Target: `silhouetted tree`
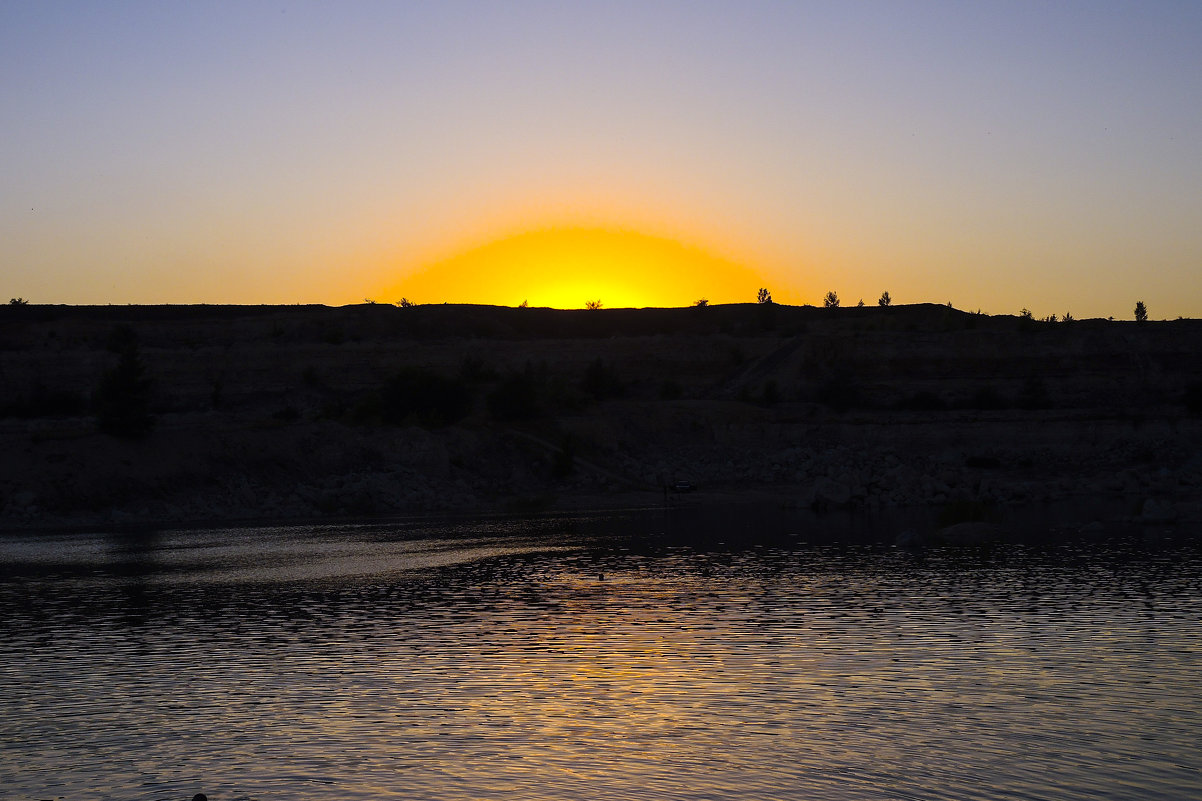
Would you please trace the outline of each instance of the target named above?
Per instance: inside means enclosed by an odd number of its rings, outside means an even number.
[[[1019,313],[1020,318],[1027,320],[1033,320],[1033,314],[1030,310],[1023,306]]]
[[[524,299],[518,306],[518,308],[528,308],[528,301]]]
[[[1145,323],[1147,320],[1147,309],[1143,301],[1141,300],[1136,303],[1134,311],[1134,315],[1136,323]]]
[[[28,300],[21,297],[10,298],[9,305],[16,306],[21,306],[28,305]]]
[[[417,305],[406,297],[402,297],[396,304],[398,307],[407,308]]]
[[[757,303],[764,304],[768,304],[772,303],[772,297],[770,291],[766,288],[760,287],[757,293]]]
[[[707,307],[709,303],[708,299],[702,298],[698,300],[692,305],[695,307]]]
[[[602,301],[598,299],[599,300],[590,300],[585,302],[585,308],[589,310],[598,310],[602,308]]]
[[[834,291],[829,291],[824,298],[824,307],[831,308],[839,307],[840,303],[837,293]]]
[[[151,382],[147,375],[139,353],[136,336],[130,329],[127,335],[118,327],[110,338],[110,349],[120,349],[117,365],[103,374],[94,394],[93,402],[98,428],[105,433],[122,438],[137,438],[146,435],[154,425],[149,410]]]
[[[891,305],[892,300],[889,291],[884,291],[880,297],[878,301],[878,305],[882,307],[887,307]]]
[[[860,298],[857,304],[857,307],[861,308],[865,305],[863,300],[864,299]]]

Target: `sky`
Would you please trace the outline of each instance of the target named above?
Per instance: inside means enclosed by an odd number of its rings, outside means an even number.
[[[580,307],[594,298],[608,307],[753,301],[761,285],[779,302],[818,304],[833,289],[847,305],[889,291],[895,303],[936,302],[987,312],[1129,317],[1138,298],[1154,318],[1202,317],[1202,3],[1190,2],[884,2],[659,1],[551,2],[71,2],[4,0],[0,7],[0,291],[38,303],[248,303],[465,302]]]

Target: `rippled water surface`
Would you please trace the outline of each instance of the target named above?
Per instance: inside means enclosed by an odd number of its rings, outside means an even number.
[[[1,538],[0,546],[0,797],[19,799],[186,799],[203,790],[212,799],[1181,799],[1202,797],[1202,559],[1193,547],[1065,544],[915,552],[879,545],[836,545],[805,537],[754,537],[731,522],[729,536],[690,539],[687,522],[652,516],[521,522],[490,521]]]

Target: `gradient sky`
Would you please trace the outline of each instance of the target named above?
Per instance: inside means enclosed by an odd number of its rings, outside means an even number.
[[[604,268],[584,254],[599,232],[699,255],[693,270],[671,260],[643,268],[660,289],[600,282],[606,305],[691,304],[698,286],[672,276],[713,277],[712,302],[753,300],[760,280],[780,301],[816,303],[832,288],[848,303],[889,290],[896,302],[934,301],[990,312],[1130,317],[1136,298],[1147,302],[1152,319],[1202,315],[1202,2],[654,2],[390,2],[384,3],[6,2],[0,8],[0,291],[43,303],[350,303],[365,299],[520,303],[556,270],[585,279]],[[564,237],[578,229],[580,253],[524,273],[504,258],[453,271],[503,241]]]

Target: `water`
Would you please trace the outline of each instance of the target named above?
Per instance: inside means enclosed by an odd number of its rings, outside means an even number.
[[[522,522],[491,521],[0,538],[0,798],[22,799],[186,799],[203,790],[212,799],[1202,799],[1202,556],[1193,547],[1072,543],[915,553],[879,544],[838,545],[806,530],[752,536],[723,520],[717,536],[689,536],[701,522],[652,516]]]

